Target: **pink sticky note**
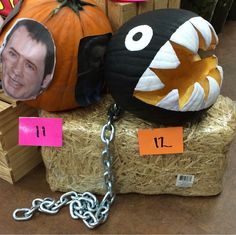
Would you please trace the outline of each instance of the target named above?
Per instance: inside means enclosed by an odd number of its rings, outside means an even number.
[[[38,146],[42,146],[61,147],[62,145],[62,126],[63,120],[60,118],[48,118],[28,117],[19,117],[19,145]]]

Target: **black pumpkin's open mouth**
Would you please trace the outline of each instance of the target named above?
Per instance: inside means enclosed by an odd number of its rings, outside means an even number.
[[[198,54],[198,49],[207,50],[215,49],[218,42],[217,36],[212,26],[207,21],[200,17],[194,17],[180,26],[172,36],[169,41],[164,44],[157,53],[154,58],[137,83],[134,93],[135,97],[149,104],[175,111],[197,111],[211,106],[216,100],[219,94],[223,76],[222,68],[218,64],[217,57],[213,55],[202,59]]]

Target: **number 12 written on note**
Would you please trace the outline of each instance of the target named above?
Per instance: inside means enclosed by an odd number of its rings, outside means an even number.
[[[181,127],[171,127],[167,128],[163,128],[147,129],[142,129],[138,130],[138,134],[139,150],[141,156],[146,155],[170,154],[181,153],[183,153],[183,128]]]

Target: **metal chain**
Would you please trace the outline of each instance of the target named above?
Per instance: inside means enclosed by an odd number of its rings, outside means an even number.
[[[110,106],[108,113],[108,122],[103,126],[101,134],[101,139],[104,144],[104,149],[101,155],[104,172],[104,178],[105,186],[107,191],[100,204],[96,196],[89,192],[82,193],[78,193],[74,191],[68,192],[62,195],[58,201],[54,200],[51,198],[37,198],[33,200],[31,208],[24,208],[16,209],[13,213],[13,218],[18,221],[22,221],[29,220],[35,213],[39,212],[49,214],[54,214],[58,213],[61,208],[67,205],[69,205],[70,216],[74,219],[81,219],[88,228],[92,229],[100,224],[105,222],[108,216],[110,208],[114,200],[115,196],[113,189],[113,185],[114,179],[112,172],[112,157],[110,151],[110,144],[114,138],[115,133],[115,129],[112,123],[117,119],[121,112],[121,109],[115,104]]]

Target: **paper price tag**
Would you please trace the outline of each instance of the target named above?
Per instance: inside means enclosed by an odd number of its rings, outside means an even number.
[[[192,187],[194,182],[194,177],[195,179],[194,175],[186,175],[178,174],[177,177],[176,182],[176,186],[179,187],[185,188]]]
[[[141,156],[146,155],[164,154],[168,154],[183,153],[183,127],[171,127],[169,128],[145,129],[142,129],[138,130],[139,151]]]
[[[19,120],[19,145],[36,146],[42,146],[61,147],[62,145],[62,126],[63,120],[60,118],[48,118],[26,117],[20,117]]]

